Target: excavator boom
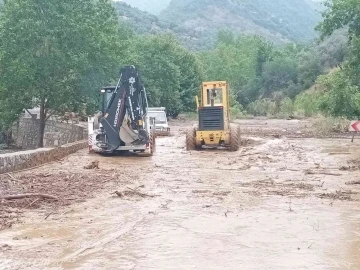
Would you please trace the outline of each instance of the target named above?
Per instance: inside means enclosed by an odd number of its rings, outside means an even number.
[[[148,147],[152,140],[150,126],[149,117],[147,117],[148,109],[148,103],[145,89],[142,84],[138,72],[134,66],[126,66],[121,69],[120,73],[120,77],[116,86],[108,87],[102,89],[102,93],[111,93],[111,96],[102,112],[102,116],[100,120],[100,129],[91,132],[98,135],[91,137],[91,143],[95,144],[96,148],[101,148],[101,152],[111,153],[121,148],[126,149],[141,149],[145,145]]]

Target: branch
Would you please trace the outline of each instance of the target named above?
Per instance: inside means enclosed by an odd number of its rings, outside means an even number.
[[[54,196],[45,194],[33,193],[35,194],[25,194],[11,195],[0,197],[1,200],[9,200],[20,199],[32,197],[38,197],[48,199],[58,200],[58,198]]]
[[[46,122],[52,115],[53,117],[54,112],[55,111],[51,111],[47,117],[45,119]],[[47,111],[46,109],[46,113],[47,115]]]
[[[25,109],[35,121],[39,123],[38,119],[33,116],[28,109]]]

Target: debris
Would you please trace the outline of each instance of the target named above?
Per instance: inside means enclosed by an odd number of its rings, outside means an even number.
[[[165,209],[168,209],[168,205],[173,201],[171,200],[167,200],[169,201],[165,204],[162,204],[161,207]]]
[[[352,199],[351,194],[354,194],[350,192],[341,191],[337,191],[334,193],[323,193],[318,195],[319,198],[324,199],[338,200],[345,201],[351,201],[355,199]]]
[[[44,220],[47,220],[49,216],[50,218],[50,214],[51,215],[55,212],[50,212],[45,218]]]
[[[342,166],[338,169],[341,171],[346,171],[351,170],[350,166]]]
[[[85,166],[84,165],[84,169],[99,169],[99,162],[97,159],[96,161],[92,161],[89,165]]]
[[[150,198],[161,196],[159,195],[151,195],[147,194],[137,191],[138,187],[137,189],[134,189],[127,187],[129,190],[130,191],[125,191],[119,192],[121,191],[115,191],[114,194],[115,194],[119,197],[122,198],[124,197],[136,195],[143,198],[146,197],[152,197]]]
[[[41,199],[39,198],[36,199],[26,206],[25,208],[29,208],[30,207],[38,201]]]
[[[115,191],[114,194],[115,194],[121,198],[124,197],[124,194],[118,191]]]
[[[4,251],[11,250],[11,246],[7,244],[5,244],[1,246],[0,249],[0,250]]]
[[[317,171],[307,170],[306,169],[305,174],[309,175],[313,175],[320,174],[324,175],[337,176],[341,176],[342,174],[337,173],[333,173],[325,171]]]
[[[1,200],[11,200],[27,198],[32,197],[38,197],[48,199],[58,200],[58,198],[54,196],[50,195],[37,193],[31,194],[32,193],[29,193],[25,194],[11,195],[0,197]]]
[[[134,189],[137,190],[140,188],[144,188],[145,186],[146,185],[141,185],[136,188]]]
[[[232,192],[230,191],[221,191],[217,192],[214,192],[213,195],[216,196],[226,196],[230,194]]]
[[[350,181],[348,182],[344,183],[347,185],[360,185],[360,181]]]
[[[69,210],[64,212],[60,215],[64,215],[67,214],[71,212],[74,212],[74,210],[72,209]]]
[[[7,173],[7,174],[13,181],[17,181],[17,180],[11,173]]]
[[[138,191],[136,190],[138,189],[133,189],[129,187],[127,187],[127,188],[136,194],[142,197],[157,197],[161,195],[150,195],[143,193],[142,193]]]

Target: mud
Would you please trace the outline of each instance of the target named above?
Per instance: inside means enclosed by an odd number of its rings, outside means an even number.
[[[277,269],[360,269],[360,185],[350,184],[359,180],[360,140],[351,143],[350,139],[308,138],[297,135],[306,133],[303,121],[266,121],[266,128],[262,130],[263,122],[242,121],[243,148],[235,154],[224,150],[206,150],[195,152],[186,152],[183,132],[189,123],[178,124],[171,127],[174,136],[158,138],[157,153],[152,158],[132,157],[103,157],[88,154],[85,150],[70,156],[59,163],[55,163],[14,176],[28,189],[25,179],[41,179],[46,192],[51,193],[52,187],[67,203],[41,202],[34,208],[13,208],[23,212],[18,223],[11,228],[0,232],[0,269],[7,269]],[[60,178],[75,174],[83,177],[72,186],[66,186]],[[85,170],[84,166],[99,159],[99,169]],[[280,135],[287,128],[287,134]]]

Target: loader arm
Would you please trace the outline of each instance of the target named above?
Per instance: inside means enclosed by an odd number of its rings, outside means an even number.
[[[197,107],[197,111],[198,111],[200,104],[199,105],[199,100],[198,96],[195,96],[195,99]]]
[[[144,116],[147,112],[147,107],[148,107],[145,89],[140,82],[140,79],[137,71],[134,66],[128,66],[121,69],[120,77],[111,97],[106,110],[100,122],[105,132],[107,139],[107,151],[111,152],[117,149],[125,139],[121,138],[121,136],[130,138],[133,144],[143,144],[148,143],[149,137],[144,128]]]

